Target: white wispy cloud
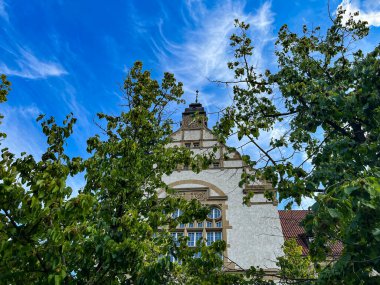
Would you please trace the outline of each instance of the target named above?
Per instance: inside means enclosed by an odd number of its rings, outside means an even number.
[[[14,58],[14,62],[12,67],[3,62],[0,63],[0,72],[9,75],[17,76],[30,79],[39,79],[48,77],[53,76],[59,76],[67,74],[67,72],[59,63],[52,61],[46,61],[38,59],[32,52],[25,49],[19,46],[18,49],[12,52]]]
[[[229,37],[235,31],[234,24],[234,19],[238,19],[251,25],[250,35],[252,36],[255,49],[252,63],[259,68],[265,65],[266,58],[263,54],[264,48],[267,43],[273,39],[272,30],[272,25],[274,21],[274,15],[271,9],[271,4],[269,1],[265,2],[256,10],[251,13],[245,12],[245,1],[222,1],[212,7],[206,7],[201,0],[190,0],[186,2],[183,13],[186,24],[182,32],[185,36],[183,42],[177,42],[169,38],[164,32],[164,28],[167,23],[162,19],[160,23],[160,41],[153,41],[155,53],[163,69],[174,73],[178,79],[185,83],[185,91],[191,91],[192,94],[195,89],[201,89],[210,84],[209,79],[225,80],[231,79],[232,75],[227,68],[227,62],[233,59],[233,51],[229,44]],[[207,104],[206,100],[212,100],[213,95],[206,97],[202,97],[202,102]],[[219,107],[222,102],[218,99]]]
[[[28,43],[22,40],[22,34],[18,33],[9,20],[8,14],[6,10],[7,4],[4,0],[0,0],[0,17],[7,21],[4,25],[0,42],[0,48],[2,51],[2,56],[0,60],[0,73],[30,79],[39,79],[53,76],[54,77],[67,74],[66,69],[53,57],[44,55],[42,59],[41,53],[36,55],[36,48],[30,49]]]
[[[346,18],[343,20],[347,20],[350,12],[352,14],[359,10],[359,14],[358,19],[365,21],[367,21],[370,26],[374,26],[379,27],[380,25],[380,2],[377,0],[367,0],[363,1],[353,0],[354,1],[348,0],[343,0],[339,5],[338,7],[342,7],[346,12]]]
[[[42,113],[40,109],[34,105],[13,107],[6,105],[2,107],[2,113],[4,116],[1,126],[0,124],[1,131],[7,133],[7,138],[1,141],[1,148],[8,147],[13,154],[20,155],[22,151],[30,154],[37,158],[41,156],[46,146],[46,139],[43,134],[39,125],[35,120],[38,115]]]
[[[6,9],[6,4],[4,0],[0,0],[0,17],[7,21],[9,21],[9,17],[7,12]]]

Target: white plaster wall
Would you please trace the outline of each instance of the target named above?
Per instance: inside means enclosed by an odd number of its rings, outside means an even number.
[[[191,148],[191,151],[195,154],[206,154],[210,153],[209,154],[213,153],[213,150],[208,148]],[[218,159],[220,156],[219,151],[215,154],[218,154]]]
[[[174,186],[173,188],[175,189],[178,188],[176,189],[185,188],[204,188],[205,186],[197,184],[193,184],[187,183],[188,184],[183,184]]]
[[[203,146],[206,147],[213,147],[218,144],[214,141],[203,141]]]
[[[255,203],[256,202],[270,202],[265,198],[264,194],[260,193],[255,193],[253,199],[252,197],[251,202]]]
[[[240,160],[225,160],[224,163],[224,167],[242,167],[243,165],[242,161]]]
[[[184,133],[184,140],[200,140],[201,136],[201,130],[185,130]]]
[[[169,144],[170,147],[174,147],[175,146],[180,147],[181,145],[181,143],[179,142],[173,142]]]
[[[259,266],[265,268],[276,268],[276,258],[282,254],[281,247],[284,241],[282,234],[277,207],[270,204],[246,206],[242,204],[243,194],[242,189],[237,186],[240,179],[241,170],[237,171],[232,169],[226,170],[209,170],[196,174],[190,171],[175,172],[171,176],[163,178],[167,184],[177,181],[192,179],[205,181],[215,185],[223,191],[228,197],[227,203],[228,207],[227,212],[227,219],[233,228],[227,231],[227,242],[229,245],[227,252],[229,258],[243,268],[247,269],[251,266]],[[202,185],[186,185],[184,186],[202,187]],[[177,188],[183,188],[179,184]]]
[[[203,129],[203,139],[214,139],[214,137],[210,131],[206,129]]]
[[[182,139],[182,131],[178,131],[174,133],[171,135],[171,136],[174,141],[178,141]]]

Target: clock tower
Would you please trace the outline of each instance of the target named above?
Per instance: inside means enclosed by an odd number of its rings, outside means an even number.
[[[202,128],[207,127],[207,117],[204,108],[201,103],[195,102],[196,103],[191,103],[188,108],[187,107],[183,113],[182,112],[182,117],[181,128],[184,129],[198,129]]]

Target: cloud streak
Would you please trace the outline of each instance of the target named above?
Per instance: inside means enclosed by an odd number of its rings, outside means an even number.
[[[174,73],[178,79],[185,83],[185,91],[191,91],[192,94],[195,89],[201,89],[210,84],[209,79],[213,79],[226,80],[232,77],[231,71],[227,70],[227,62],[233,59],[233,51],[229,44],[229,37],[235,31],[234,24],[234,19],[238,19],[251,25],[250,36],[252,36],[255,47],[254,55],[252,59],[252,63],[259,68],[266,64],[266,58],[263,53],[267,43],[273,39],[272,30],[272,25],[274,21],[274,15],[271,9],[271,3],[268,1],[263,3],[260,8],[252,13],[245,13],[245,2],[241,1],[224,1],[217,4],[211,8],[205,6],[202,1],[196,1],[187,1],[184,7],[183,14],[185,18],[185,26],[182,32],[185,36],[183,42],[175,42],[171,40],[165,35],[164,30],[166,22],[162,19],[159,26],[160,36],[160,40],[153,42],[155,54],[163,69]]]
[[[7,105],[5,105],[3,110],[4,118],[0,126],[3,132],[7,133],[7,138],[1,142],[1,148],[5,147],[9,147],[10,151],[18,156],[23,152],[31,154],[35,157],[40,157],[42,154],[46,145],[46,139],[42,133],[41,128],[35,120],[38,115],[42,113],[40,109],[34,105],[14,107]]]
[[[354,1],[348,0],[343,0],[338,7],[342,7],[346,12],[346,16],[345,20],[349,19],[348,18],[348,14],[350,13],[352,14],[359,10],[359,15],[357,18],[363,21],[367,21],[369,26],[373,26],[380,27],[380,2],[377,0],[368,0],[364,1],[352,0]]]
[[[6,4],[4,0],[0,0],[0,17],[7,21],[7,22],[9,21],[9,17],[7,12],[6,9]]]
[[[4,63],[0,63],[0,72],[5,74],[10,75],[21,77],[29,79],[40,79],[52,76],[59,76],[67,74],[67,71],[58,63],[50,61],[44,61],[39,59],[31,52],[23,48],[19,47],[17,51],[13,53],[15,60],[15,67],[10,67]]]

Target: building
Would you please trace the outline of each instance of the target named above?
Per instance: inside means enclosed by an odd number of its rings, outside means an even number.
[[[298,245],[302,247],[302,255],[309,255],[309,245],[312,238],[306,234],[304,229],[301,225],[301,223],[309,212],[308,210],[280,210],[279,214],[283,235],[285,240],[291,239],[295,239]],[[342,254],[343,246],[342,242],[337,242],[329,244],[329,246],[331,251],[328,257],[329,260],[335,260]]]
[[[268,183],[257,183],[253,185],[246,185],[239,187],[242,172],[249,170],[244,164],[238,152],[228,153],[225,146],[218,143],[207,126],[207,115],[201,104],[196,102],[189,105],[182,114],[181,127],[172,134],[173,145],[189,147],[196,153],[208,151],[217,146],[216,157],[210,168],[197,174],[183,166],[171,175],[163,179],[172,188],[176,189],[177,194],[189,199],[195,198],[203,203],[211,206],[212,210],[208,217],[205,221],[197,221],[184,225],[179,225],[173,235],[185,235],[189,237],[189,245],[195,245],[198,239],[205,238],[208,243],[221,239],[225,241],[227,246],[224,256],[225,270],[245,270],[252,266],[259,266],[270,272],[277,271],[276,258],[283,254],[281,247],[284,241],[276,201],[269,201],[263,196],[266,190],[273,191]],[[250,206],[243,205],[243,197],[247,191],[253,191],[255,195],[251,202]],[[163,197],[167,194],[162,191],[159,197]]]

